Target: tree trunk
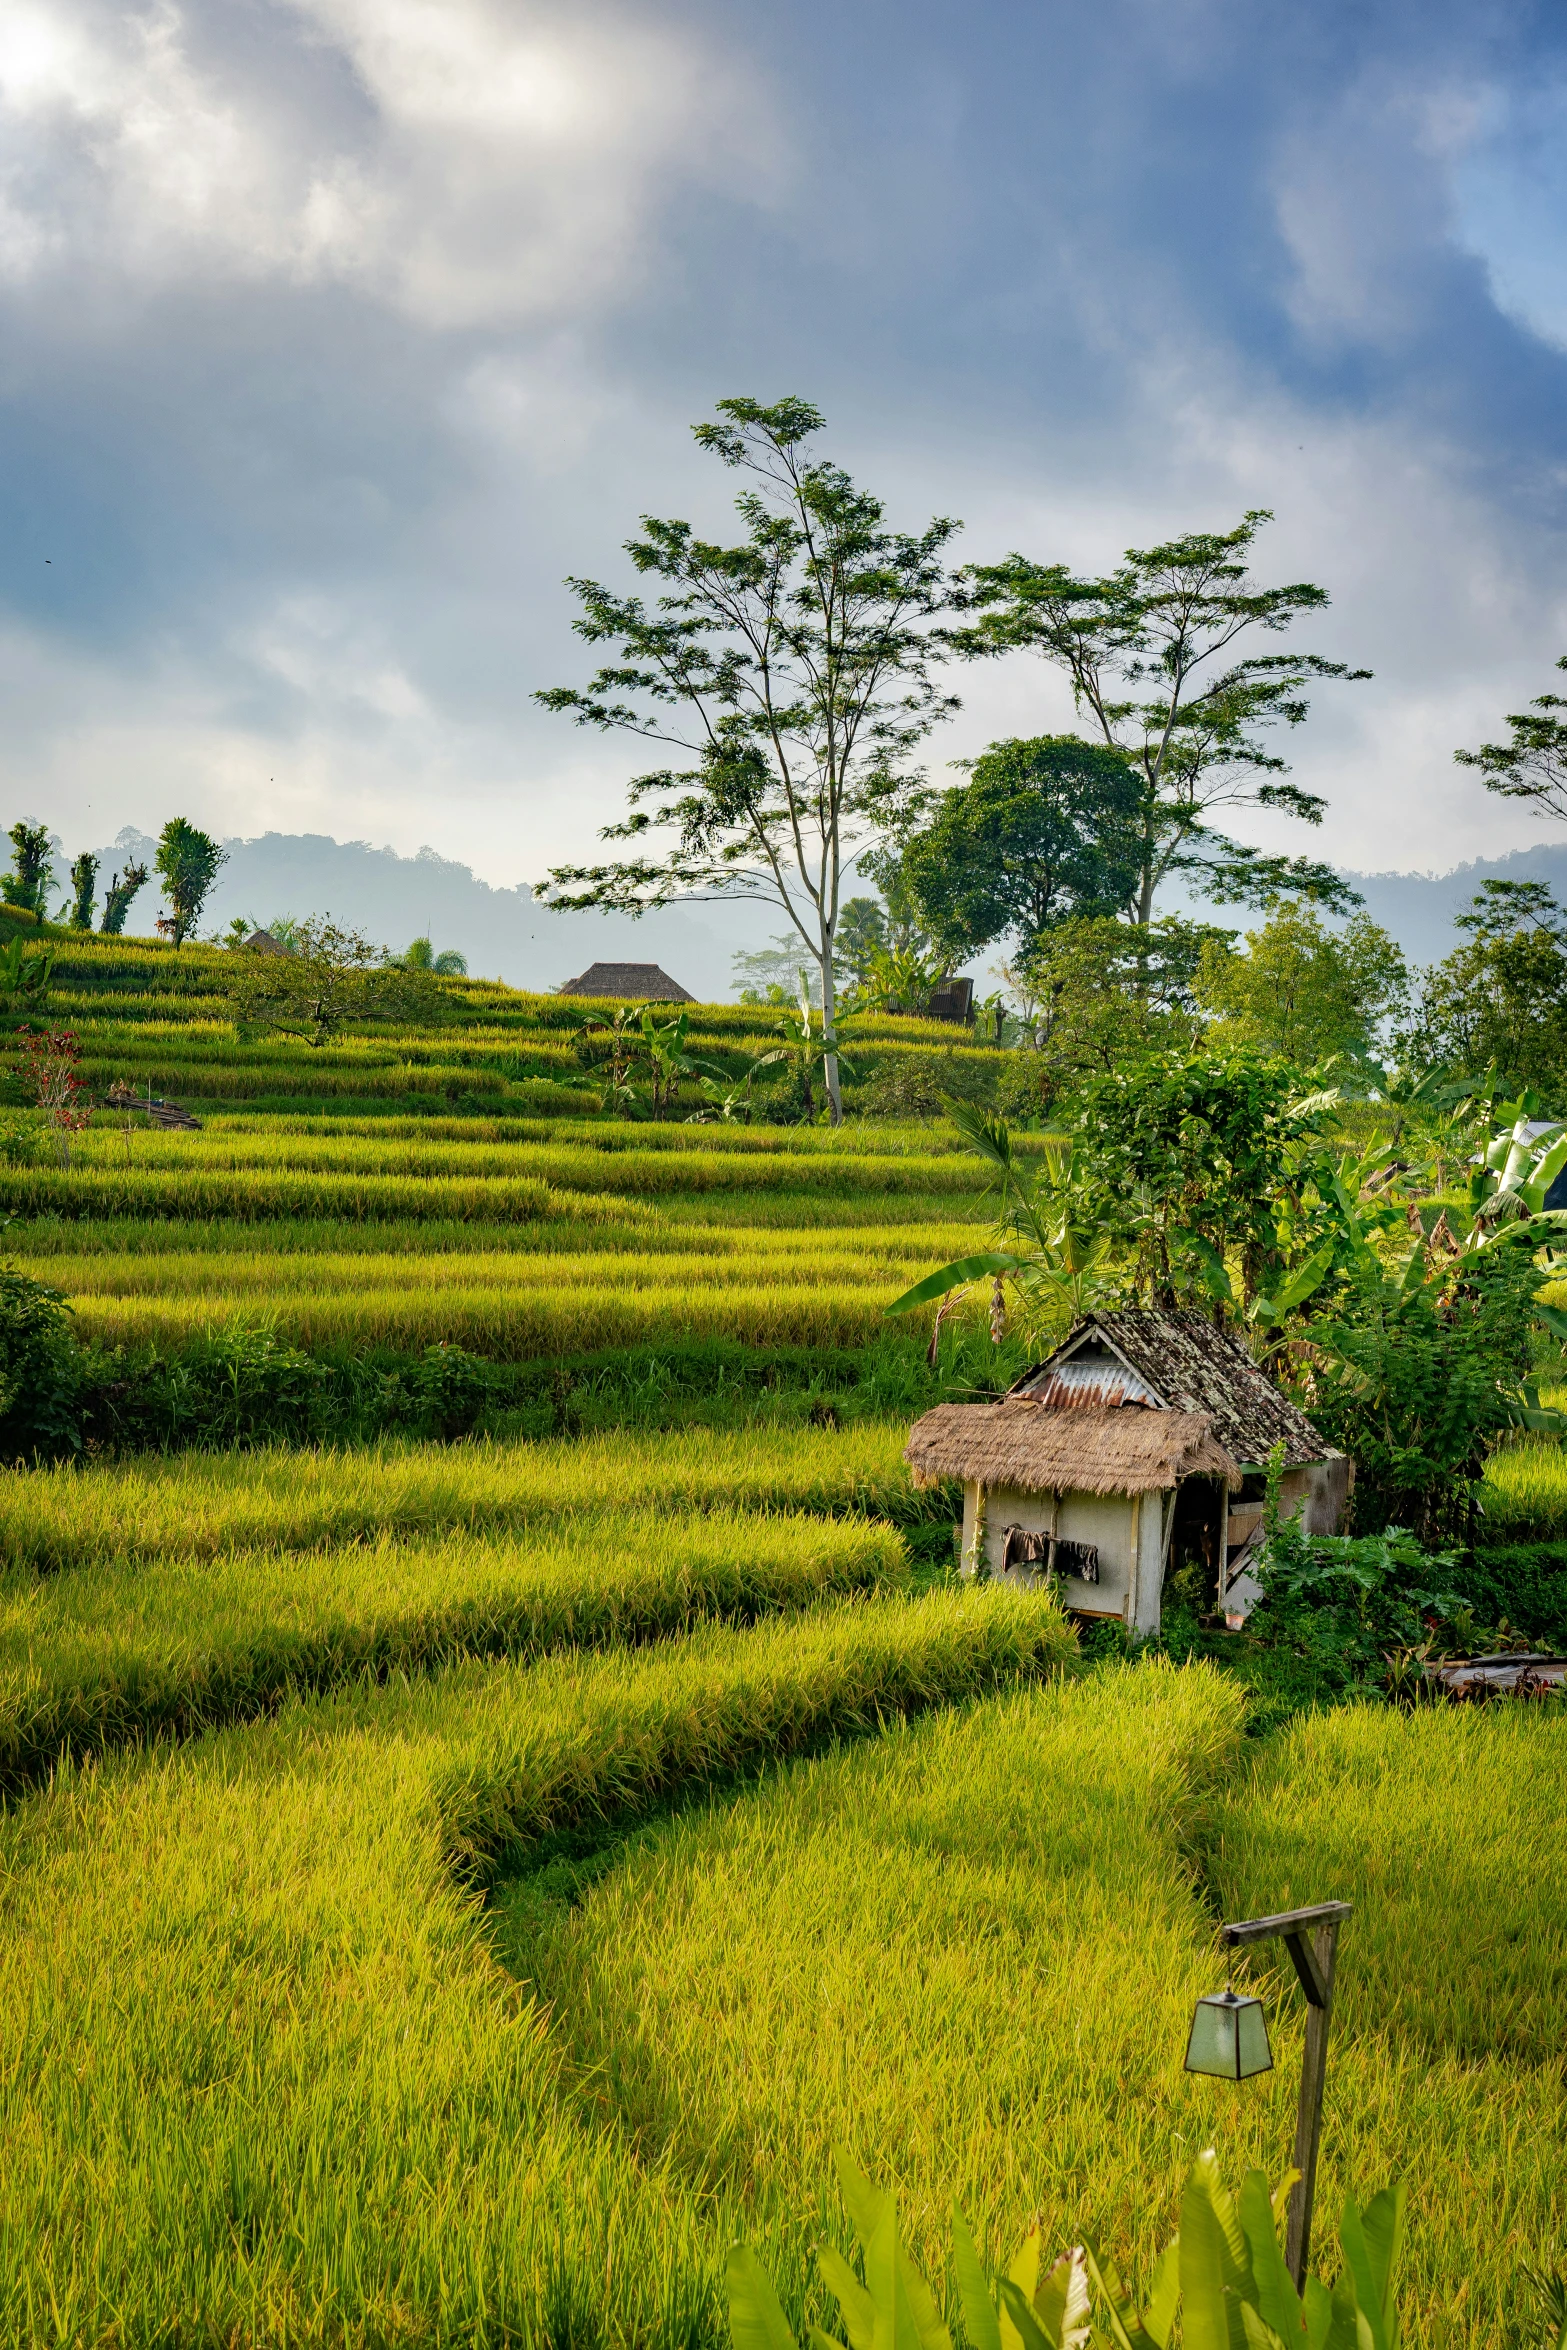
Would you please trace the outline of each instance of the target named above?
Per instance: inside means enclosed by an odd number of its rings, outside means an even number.
[[[818,957],[820,978],[824,1052],[823,1069],[831,1126],[836,1129],[844,1122],[835,1031],[835,986],[831,945],[829,940]]]

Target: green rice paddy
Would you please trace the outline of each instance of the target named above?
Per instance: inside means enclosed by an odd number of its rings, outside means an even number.
[[[1339,1711],[1248,1740],[1239,1684],[1202,1666],[1084,1666],[1073,1632],[1046,1596],[952,1588],[938,1564],[951,1497],[912,1492],[900,1462],[908,1414],[798,1422],[761,1386],[719,1427],[620,1428],[560,1439],[149,1453],[0,1475],[0,2341],[48,2350],[287,2343],[359,2350],[722,2350],[722,2254],[737,2230],[759,2242],[797,2320],[820,2314],[810,2249],[844,2232],[829,2174],[839,2144],[898,2189],[913,2242],[938,2273],[954,2196],[998,2260],[1037,2210],[1054,2245],[1092,2233],[1134,2274],[1169,2232],[1179,2180],[1201,2146],[1279,2174],[1291,2141],[1300,2003],[1284,1975],[1259,1966],[1278,2068],[1238,2089],[1181,2069],[1192,1999],[1221,1983],[1217,1920],[1333,1895],[1357,1905],[1343,1937],[1320,2207],[1400,2173],[1412,2183],[1409,2345],[1474,2349],[1525,2339],[1527,2269],[1567,2265],[1561,2018],[1567,1993],[1565,1729],[1550,1713]],[[70,942],[52,1015],[78,1027],[91,1073],[183,1100],[206,1123],[184,1134],[101,1120],[72,1160],[0,1174],[14,1262],[67,1291],[84,1338],[165,1359],[230,1324],[337,1351],[452,1343],[519,1365],[617,1346],[863,1347],[914,1274],[970,1247],[988,1219],[979,1169],[938,1126],[803,1128],[610,1123],[584,1115],[564,1006],[479,982],[450,984],[438,1027],[304,1045],[240,1041],[225,1023],[216,952]],[[1560,1448],[1527,1440],[1494,1460],[1487,1523],[1543,1536],[1567,1521]],[[736,1066],[770,1039],[767,1014],[699,1006],[692,1041]],[[952,1033],[889,1020],[869,1027],[861,1065],[949,1048]]]

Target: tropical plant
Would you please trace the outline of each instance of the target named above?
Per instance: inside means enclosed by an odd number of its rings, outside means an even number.
[[[807,1121],[817,1113],[812,1079],[819,1068],[825,1070],[827,1053],[826,1025],[814,1014],[804,973],[800,972],[798,998],[775,1025],[775,1032],[783,1041],[754,1058],[747,1074],[753,1080],[766,1068],[781,1067],[791,1079]],[[838,1017],[835,1033],[838,1044],[852,1030],[855,1014],[846,1012]],[[833,1056],[835,1069],[853,1080],[853,1065],[835,1048]]]
[[[1212,2150],[1197,2156],[1183,2188],[1179,2231],[1156,2265],[1145,2306],[1139,2311],[1110,2260],[1083,2244],[1045,2266],[1037,2224],[994,2291],[962,2214],[953,2211],[953,2267],[968,2350],[1087,2350],[1091,2341],[1124,2350],[1167,2350],[1179,2316],[1184,2350],[1398,2350],[1397,2288],[1407,2192],[1402,2185],[1380,2191],[1363,2210],[1346,2195],[1341,2225],[1343,2271],[1332,2289],[1312,2274],[1298,2291],[1278,2237],[1293,2171],[1271,2197],[1261,2171],[1248,2173],[1236,2198],[1224,2188]],[[895,2203],[841,2152],[836,2161],[844,2199],[862,2253],[863,2279],[832,2246],[818,2250],[818,2268],[839,2305],[851,2350],[952,2350],[952,2340],[926,2281],[900,2243]],[[796,2350],[795,2339],[771,2281],[752,2247],[737,2243],[728,2254],[726,2276],[734,2350]],[[813,2350],[844,2350],[834,2337],[812,2328]]]
[[[922,955],[915,947],[909,946],[898,948],[880,948],[872,952],[865,977],[858,986],[855,999],[859,1008],[915,1016],[925,1010],[933,992],[948,972],[945,960],[937,955]]]
[[[1094,1217],[1080,1168],[1078,1147],[1067,1134],[1046,1137],[1046,1149],[1036,1168],[1025,1171],[1006,1123],[979,1108],[948,1097],[947,1109],[966,1144],[991,1166],[999,1199],[997,1230],[1008,1245],[951,1262],[908,1289],[887,1308],[888,1314],[901,1314],[982,1279],[992,1282],[992,1335],[999,1338],[1005,1325],[996,1309],[1010,1284],[1029,1332],[1054,1332],[1115,1295],[1120,1287],[1111,1270],[1111,1235]]]
[[[428,936],[414,939],[398,961],[406,969],[431,973],[437,976],[467,976],[468,968],[466,957],[458,950],[450,949],[436,953]]]
[[[751,478],[737,505],[745,536],[728,548],[702,539],[687,522],[648,517],[627,550],[637,570],[663,584],[656,608],[583,578],[570,583],[583,604],[577,633],[615,653],[585,689],[554,688],[536,698],[582,724],[640,735],[690,762],[633,779],[630,815],[602,837],[644,843],[655,827],[675,836],[663,855],[553,871],[539,893],[540,903],[638,912],[691,896],[753,896],[781,910],[817,972],[831,1122],[841,1123],[836,1024],[836,954],[844,878],[878,827],[923,790],[908,762],[921,740],[954,706],[933,680],[944,649],[930,625],[951,601],[943,554],[956,525],[940,518],[913,536],[888,529],[881,504],[834,465],[803,454],[824,420],[806,401],[722,400],[717,422],[696,427],[697,443]]]
[[[130,905],[148,878],[148,869],[144,864],[129,860],[124,869],[113,874],[105,897],[99,933],[109,936],[121,936]]]
[[[174,818],[163,826],[154,863],[170,912],[157,920],[159,932],[170,939],[177,951],[195,928],[217,872],[227,860],[227,853],[211,837],[184,818]]]
[[[1334,1097],[1298,1097],[1296,1075],[1286,1064],[1246,1054],[1154,1057],[1107,1073],[1085,1089],[1077,1120],[1098,1219],[1130,1251],[1133,1288],[1157,1306],[1182,1302],[1248,1308],[1291,1270],[1281,1239],[1281,1212],[1300,1191],[1306,1170],[1320,1148],[1320,1128]],[[1241,1277],[1241,1298],[1234,1294],[1228,1260],[1235,1257]]]
[[[1409,1526],[1427,1546],[1472,1541],[1479,1486],[1490,1451],[1507,1433],[1522,1429],[1556,1432],[1567,1426],[1561,1415],[1542,1407],[1530,1373],[1534,1324],[1567,1337],[1567,1319],[1534,1298],[1539,1281],[1532,1227],[1515,1222],[1502,1228],[1496,1243],[1444,1250],[1430,1239],[1417,1243],[1402,1266],[1386,1264],[1368,1242],[1355,1252],[1330,1311],[1311,1322],[1308,1343],[1296,1347],[1303,1397],[1324,1434],[1357,1462],[1354,1507],[1357,1530],[1376,1531],[1391,1524]]]
[[[672,1018],[657,1022],[649,1005],[639,1007],[635,1065],[646,1075],[649,1113],[655,1120],[667,1116],[676,1105],[682,1080],[702,1074],[722,1075],[715,1065],[690,1054],[686,1044],[690,1018],[689,1007],[682,1005]]]
[[[29,944],[18,933],[0,951],[0,993],[10,1010],[19,1006],[40,1010],[47,1004],[57,953],[53,941],[41,940]]]

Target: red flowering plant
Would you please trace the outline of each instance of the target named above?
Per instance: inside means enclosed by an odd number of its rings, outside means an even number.
[[[62,1166],[69,1166],[70,1137],[88,1128],[93,1107],[79,1070],[80,1046],[74,1031],[53,1028],[36,1032],[23,1025],[17,1036],[22,1048],[21,1076],[35,1092],[36,1100],[54,1132]]]

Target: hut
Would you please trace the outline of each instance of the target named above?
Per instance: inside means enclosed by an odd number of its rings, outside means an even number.
[[[560,984],[559,994],[638,1002],[695,1003],[698,999],[654,963],[625,963],[595,962],[579,975]]]
[[[1073,1613],[1119,1618],[1140,1634],[1158,1631],[1165,1580],[1180,1568],[1201,1608],[1239,1618],[1257,1594],[1246,1569],[1260,1535],[1268,1461],[1282,1447],[1281,1506],[1303,1512],[1311,1532],[1336,1532],[1351,1488],[1352,1467],[1271,1384],[1237,1336],[1198,1314],[1128,1309],[1085,1317],[1052,1355],[1034,1367],[996,1404],[940,1406],[917,1422],[904,1455],[918,1485],[956,1477],[965,1486],[961,1557],[964,1574],[1027,1582],[1054,1575]]]

